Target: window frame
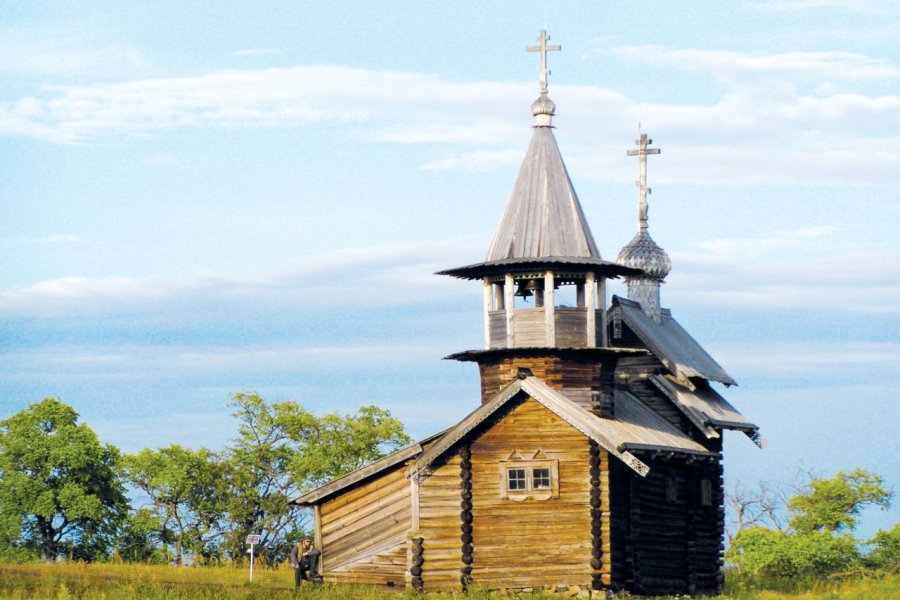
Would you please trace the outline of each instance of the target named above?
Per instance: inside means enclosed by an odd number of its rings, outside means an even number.
[[[530,499],[541,501],[559,497],[559,460],[547,458],[540,450],[534,454],[535,458],[524,459],[518,451],[512,453],[508,459],[499,461],[500,498],[505,500],[522,501]],[[525,470],[525,489],[510,489],[510,481],[509,472],[518,470]],[[549,485],[545,487],[536,485],[535,470],[547,470],[547,478],[540,476],[536,479],[541,480],[549,478]],[[518,477],[512,481],[522,481]]]

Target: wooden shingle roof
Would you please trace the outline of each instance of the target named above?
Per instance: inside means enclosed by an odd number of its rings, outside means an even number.
[[[486,262],[508,259],[541,259],[551,257],[601,258],[562,158],[551,127],[539,126],[534,128],[533,136],[494,238],[486,256]]]
[[[646,346],[676,377],[685,379],[693,377],[697,377],[722,383],[726,385],[736,385],[736,381],[728,374],[672,316],[668,309],[661,309],[660,323],[655,321],[642,310],[640,303],[613,295],[609,319],[622,319]]]

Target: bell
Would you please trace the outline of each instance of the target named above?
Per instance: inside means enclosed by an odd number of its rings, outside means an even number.
[[[514,295],[524,298],[532,296],[535,291],[543,290],[543,282],[535,279],[528,279],[530,280],[520,281]]]

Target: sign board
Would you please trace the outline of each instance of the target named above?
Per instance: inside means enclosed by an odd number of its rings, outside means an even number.
[[[259,543],[260,535],[256,534],[252,534],[247,536],[245,543],[249,544],[254,545]]]

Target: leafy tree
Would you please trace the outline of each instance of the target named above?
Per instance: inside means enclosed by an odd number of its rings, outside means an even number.
[[[212,544],[222,533],[225,507],[227,502],[226,467],[215,454],[206,449],[192,450],[175,445],[157,450],[145,449],[138,454],[126,456],[124,462],[126,476],[149,500],[148,515],[137,514],[131,524],[133,533],[144,532],[156,538],[164,546],[173,546],[176,564],[183,564],[186,552],[195,555],[209,555],[214,552]]]
[[[0,423],[0,533],[13,548],[33,549],[47,559],[67,552],[79,559],[90,560],[106,555],[127,512],[127,501],[117,471],[119,452],[115,447],[101,445],[95,433],[85,423],[77,424],[78,416],[75,410],[54,398],[46,398]]]
[[[871,549],[866,558],[866,564],[871,568],[879,569],[895,573],[900,571],[900,523],[893,526],[890,530],[879,530],[875,536],[867,542]]]
[[[786,503],[791,515],[787,529],[783,531],[756,526],[744,529],[735,536],[726,556],[745,573],[777,577],[820,576],[846,571],[859,564],[860,558],[857,540],[850,534],[856,527],[860,510],[869,504],[886,508],[890,506],[891,494],[878,475],[861,469],[848,472],[840,472],[830,479],[813,478],[805,488]],[[878,560],[889,561],[893,538],[887,532],[875,545],[884,553],[878,555]]]
[[[239,424],[238,437],[228,449],[230,495],[228,507],[230,525],[224,545],[232,556],[243,555],[245,536],[251,533],[260,533],[260,549],[266,551],[269,561],[282,560],[290,550],[291,542],[308,527],[308,513],[288,504],[292,499],[322,482],[350,471],[410,441],[401,424],[386,411],[373,407],[362,407],[357,415],[342,416],[333,414],[317,417],[294,402],[268,403],[257,394],[235,394],[231,404]]]
[[[794,515],[789,524],[796,531],[801,533],[814,531],[833,532],[855,530],[860,510],[864,507],[870,505],[889,508],[892,494],[885,486],[881,477],[864,469],[857,469],[849,472],[838,472],[832,479],[814,479],[810,482],[808,490],[792,498],[788,504],[788,508]]]

